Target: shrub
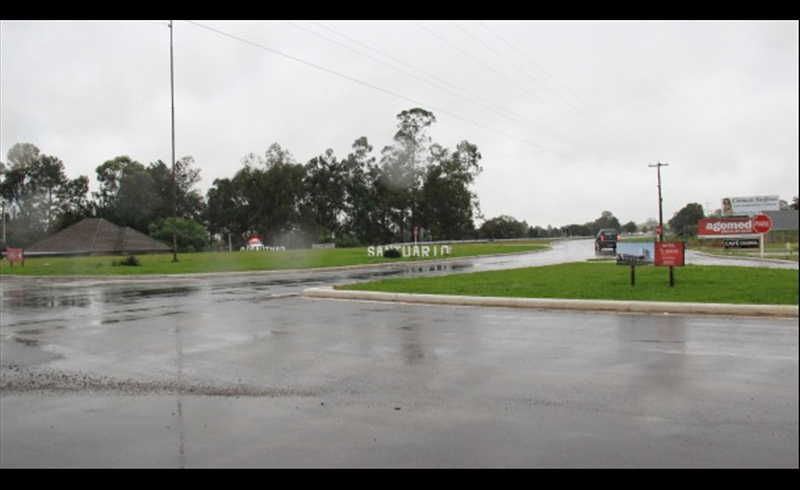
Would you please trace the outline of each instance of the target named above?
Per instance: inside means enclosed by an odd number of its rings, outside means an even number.
[[[126,266],[137,267],[141,265],[139,259],[132,255],[131,255],[120,261],[112,260],[112,266]]]
[[[358,239],[354,236],[349,234],[345,234],[337,238],[336,243],[336,248],[352,248],[360,246]]]
[[[385,249],[383,252],[383,257],[388,258],[400,258],[401,254],[400,250],[391,248],[389,249]]]

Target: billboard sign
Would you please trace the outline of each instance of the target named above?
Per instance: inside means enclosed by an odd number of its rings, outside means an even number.
[[[747,216],[751,217],[765,211],[775,211],[780,210],[780,201],[778,195],[770,195],[766,196],[728,197],[722,198],[722,217]]]
[[[700,219],[698,222],[698,234],[700,238],[738,238],[744,236],[759,235],[755,228],[753,218],[737,218],[719,219],[715,218],[713,219]]]
[[[685,247],[683,242],[657,242],[655,245],[655,258],[654,262],[656,266],[673,267],[682,267],[685,263]]]
[[[616,263],[619,265],[642,265],[653,264],[654,250],[654,242],[617,242],[616,251]]]

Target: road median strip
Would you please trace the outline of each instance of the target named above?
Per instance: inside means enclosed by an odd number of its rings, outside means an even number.
[[[310,288],[303,292],[302,297],[314,298],[356,300],[435,305],[493,307],[520,308],[547,310],[565,310],[660,314],[693,314],[709,315],[798,318],[800,310],[797,305],[765,305],[669,302],[636,301],[588,300],[537,298],[488,297],[379,292],[347,290],[339,290],[331,288]]]

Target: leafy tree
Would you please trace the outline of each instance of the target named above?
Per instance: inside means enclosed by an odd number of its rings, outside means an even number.
[[[421,193],[421,222],[425,228],[429,230],[434,239],[460,239],[474,229],[473,218],[479,213],[476,195],[469,188],[482,170],[479,164],[481,155],[476,146],[466,141],[462,141],[454,153],[435,144],[431,148],[430,163],[427,170]]]
[[[99,186],[99,191],[95,192],[94,196],[97,203],[99,214],[103,217],[110,217],[109,215],[117,205],[117,199],[120,186],[120,182],[127,167],[136,164],[129,156],[119,156],[111,160],[105,162],[96,168],[97,179]]]
[[[418,217],[419,189],[424,170],[425,156],[429,149],[430,139],[425,130],[437,121],[433,113],[420,108],[414,108],[397,114],[398,129],[394,137],[394,145],[385,147],[382,153],[380,182],[379,183],[384,201],[384,235],[392,235],[401,240],[406,239],[410,230],[409,222],[415,222]]]
[[[238,171],[231,182],[233,188],[226,191],[238,193],[237,201],[243,204],[244,209],[242,226],[246,229],[245,234],[256,234],[272,244],[297,244],[303,242],[305,233],[313,222],[312,213],[305,203],[304,184],[305,170],[304,166],[297,164],[289,152],[284,150],[277,144],[273,144],[267,152],[264,159],[248,164]],[[227,194],[217,196],[231,202],[234,196]],[[212,228],[219,229],[221,224],[217,222]]]
[[[603,211],[598,219],[593,222],[585,224],[590,229],[591,235],[595,235],[602,229],[610,228],[614,229],[619,230],[621,229],[621,225],[618,219],[609,211]]]
[[[9,165],[3,169],[0,189],[6,214],[9,241],[24,246],[44,237],[47,233],[57,230],[60,222],[61,206],[59,196],[64,193],[69,181],[66,176],[63,162],[58,157],[42,154],[36,146],[29,143],[18,143],[9,150],[8,157]],[[71,187],[73,194],[78,191],[78,187]]]
[[[528,230],[528,225],[525,221],[520,222],[510,216],[502,215],[486,221],[482,224],[479,230],[483,237],[492,239],[515,238],[523,238],[527,236]]]
[[[85,176],[80,176],[76,178],[68,181],[58,190],[58,200],[59,212],[57,221],[55,224],[55,229],[60,230],[70,226],[93,214],[92,205],[88,198],[89,192],[89,179]]]
[[[671,230],[680,237],[689,237],[697,235],[698,220],[704,217],[704,212],[702,206],[698,203],[689,203],[674,215],[668,222]]]
[[[45,225],[41,210],[37,205],[36,194],[36,185],[31,178],[31,170],[37,163],[40,157],[40,151],[36,146],[29,143],[18,143],[11,147],[7,155],[9,164],[3,174],[3,179],[0,189],[5,210],[7,226],[7,237],[9,242],[21,246],[26,246],[45,236]]]
[[[344,212],[343,233],[350,236],[349,240],[361,243],[377,243],[381,236],[381,195],[378,189],[378,182],[380,174],[380,168],[375,164],[376,159],[371,155],[373,148],[366,137],[361,137],[352,144],[352,151],[343,162],[344,195]]]
[[[792,204],[790,205],[790,209],[796,210],[800,209],[798,202],[798,196],[794,196]]]
[[[209,245],[209,234],[202,224],[192,219],[170,217],[150,224],[149,229],[149,235],[153,238],[163,242],[171,247],[173,238],[173,223],[177,243],[178,251],[183,253],[188,252],[197,252],[206,250]]]
[[[532,226],[528,228],[527,237],[532,238],[541,238],[548,237],[548,231],[540,226]]]
[[[47,230],[52,228],[53,221],[57,211],[57,196],[62,186],[66,184],[68,180],[65,173],[63,162],[55,156],[41,155],[30,167],[28,171],[31,182],[34,183],[42,200],[41,205],[46,216]]]
[[[578,225],[580,224],[572,224],[566,226],[566,235],[571,237],[582,236],[590,236],[594,234],[591,230],[588,224]]]
[[[208,224],[210,232],[226,243],[229,236],[238,248],[244,245],[247,239],[247,233],[253,229],[248,222],[247,211],[248,203],[239,185],[240,181],[226,179],[215,179],[212,186],[207,193],[207,204],[204,215],[205,220]]]
[[[302,165],[296,164],[290,152],[273,143],[263,155],[251,153],[241,159],[242,166],[232,178],[215,180],[207,195],[207,207],[203,215],[212,233],[224,242],[229,234],[240,245],[250,235],[259,235],[268,245],[309,237],[335,239],[339,244],[383,243],[410,238],[413,227],[419,227],[430,236],[440,238],[460,238],[474,234],[474,221],[480,215],[477,197],[471,188],[481,171],[480,163],[481,155],[476,146],[466,141],[460,143],[454,151],[431,143],[426,131],[436,120],[433,114],[423,109],[415,108],[397,114],[397,128],[392,145],[383,148],[379,164],[373,154],[373,147],[365,137],[357,138],[348,157],[339,161],[330,149]],[[156,183],[160,180],[154,172]]]
[[[634,233],[638,230],[636,223],[632,221],[630,221],[623,225],[622,225],[621,229],[626,233]]]
[[[314,158],[306,164],[304,182],[305,188],[306,202],[313,214],[313,219],[319,230],[319,241],[327,241],[340,234],[342,217],[345,209],[345,166],[338,161],[330,148],[324,154]]]
[[[188,156],[177,161],[175,165],[175,200],[177,208],[173,211],[173,180],[172,169],[160,160],[149,165],[147,170],[153,181],[153,193],[152,220],[158,220],[173,216],[174,213],[183,218],[199,220],[205,208],[205,202],[202,195],[195,188],[200,181],[200,170],[195,168],[194,157]]]
[[[273,165],[264,175],[261,181],[262,187],[261,191],[266,198],[261,204],[262,215],[261,226],[262,236],[266,237],[271,243],[295,246],[305,242],[304,236],[312,220],[308,211],[303,204],[305,170],[303,166],[295,163],[278,163]]]
[[[129,226],[141,232],[147,232],[149,223],[153,221],[152,216],[153,210],[157,204],[155,200],[156,194],[152,176],[143,165],[126,156],[119,156],[98,166],[96,171],[100,189],[95,195],[98,205],[98,215],[120,226]]]

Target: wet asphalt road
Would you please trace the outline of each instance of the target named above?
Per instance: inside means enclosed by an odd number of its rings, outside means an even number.
[[[305,287],[367,279],[375,274],[442,273],[564,261],[590,253],[577,241],[543,254],[463,262],[436,270],[373,270],[138,281],[3,281],[0,326],[0,458],[1,467],[204,467],[208,466],[307,467],[586,467],[798,467],[798,320],[569,313],[520,310],[440,307],[304,299],[296,296]]]

